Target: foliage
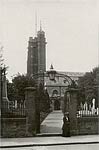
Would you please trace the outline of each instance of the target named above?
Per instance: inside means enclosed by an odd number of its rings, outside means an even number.
[[[90,72],[85,73],[85,75],[79,79],[78,84],[80,90],[79,93],[79,101],[84,103],[86,101],[90,104],[92,103],[92,99],[95,98],[96,100],[96,108],[98,104],[98,93],[99,79],[98,81],[99,77],[99,67],[97,67],[95,68]]]
[[[20,74],[16,75],[12,80],[12,83],[9,83],[8,81],[8,96],[9,100],[18,100],[18,101],[26,99],[25,98],[25,88],[31,86],[35,86],[35,83],[33,79],[31,78],[33,77],[29,77],[26,75],[21,75]]]
[[[39,87],[39,95],[40,107],[40,111],[43,112],[47,112],[48,111],[49,113],[50,107],[50,100],[47,90],[44,90],[44,88],[42,84],[40,84]]]
[[[7,94],[9,100],[12,101],[14,101],[16,99],[15,94],[16,96],[16,91],[14,87],[14,84],[9,82],[8,80],[7,87],[7,92],[8,96]]]
[[[11,101],[15,101],[16,99],[19,103],[20,101],[25,99],[25,88],[28,87],[32,86],[36,86],[35,82],[34,81],[31,77],[25,75],[21,75],[20,74],[16,75],[12,80],[12,83],[8,82],[8,99]],[[45,90],[42,84],[40,84],[36,94],[36,98],[38,101],[40,105],[40,113],[42,110],[42,112],[46,111],[45,112],[49,111],[50,107],[50,100],[47,90]]]
[[[68,88],[77,88],[78,87],[74,80],[73,79],[71,85],[68,86]]]

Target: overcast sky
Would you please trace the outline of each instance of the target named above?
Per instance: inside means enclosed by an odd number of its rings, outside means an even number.
[[[46,48],[47,54],[47,71],[50,67],[51,62],[55,69],[59,71],[75,71],[83,72],[90,71],[98,65],[98,60],[99,40],[98,35],[99,37],[99,0],[0,0],[0,43],[3,47],[3,53],[6,65],[9,66],[8,73],[8,78],[18,73],[26,73],[27,67],[27,54],[28,40],[30,36],[35,37],[35,13],[37,13],[37,28],[39,31],[40,25],[40,19],[42,23],[42,28],[45,32],[47,44]]]

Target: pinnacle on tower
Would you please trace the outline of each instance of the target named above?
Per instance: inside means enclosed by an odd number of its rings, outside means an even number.
[[[35,36],[37,36],[37,13],[35,13]]]
[[[42,31],[42,27],[41,20],[40,21],[40,31]]]

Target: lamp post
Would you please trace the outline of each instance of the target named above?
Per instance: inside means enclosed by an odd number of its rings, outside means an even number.
[[[55,71],[52,65],[51,64],[50,71],[47,71],[47,73],[49,77],[50,80],[55,81],[55,77],[57,72]]]
[[[55,81],[56,76],[63,78],[64,78],[64,82],[65,84],[67,80],[68,84],[68,85],[74,87],[76,84],[74,80],[71,80],[73,79],[69,76],[65,74],[58,73],[58,72],[54,70],[53,66],[51,65],[50,69],[51,70],[47,71],[47,75],[51,81]]]

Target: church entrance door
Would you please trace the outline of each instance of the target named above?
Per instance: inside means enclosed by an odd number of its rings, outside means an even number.
[[[57,98],[54,102],[54,110],[60,110],[60,102]]]

